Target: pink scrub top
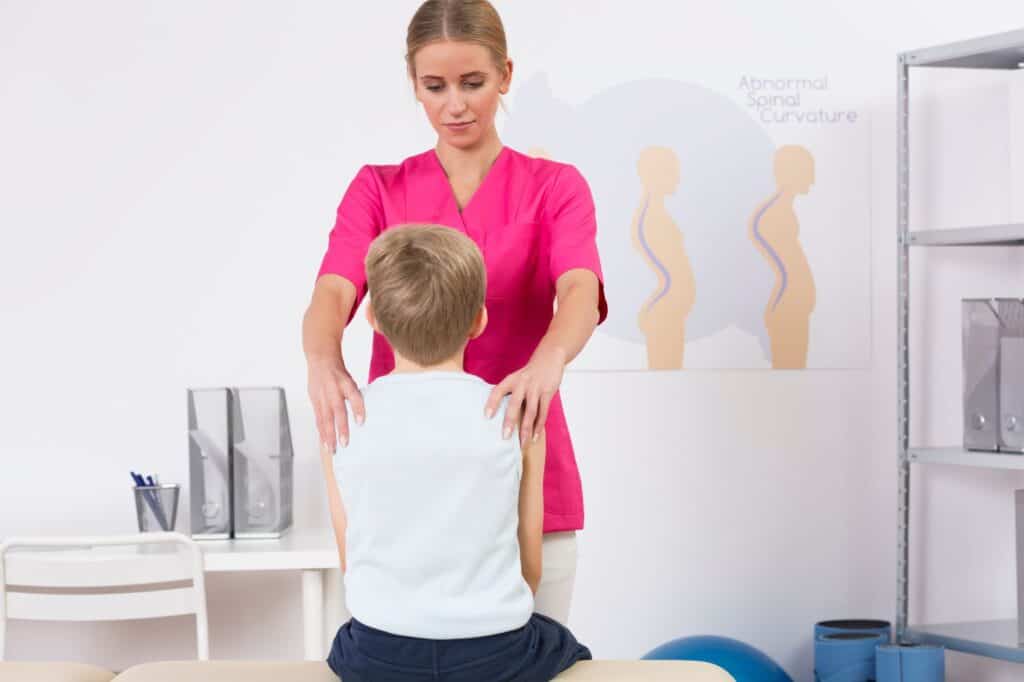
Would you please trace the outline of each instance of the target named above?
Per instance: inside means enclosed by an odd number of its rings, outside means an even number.
[[[338,207],[337,217],[318,275],[337,274],[351,281],[358,291],[353,313],[366,293],[365,257],[370,243],[382,230],[408,223],[432,223],[458,229],[473,239],[483,254],[487,270],[486,304],[490,321],[484,333],[466,346],[464,369],[494,385],[525,365],[551,324],[557,277],[576,267],[590,270],[603,282],[596,242],[595,208],[588,185],[577,169],[571,165],[533,158],[504,146],[480,186],[461,213],[443,168],[434,150],[410,157],[398,165],[363,166],[352,182]],[[544,485],[544,532],[582,529],[584,516],[581,482],[559,393],[552,398],[546,425],[547,445]],[[370,382],[394,369],[393,351],[385,338],[375,333],[369,375]],[[605,320],[607,309],[602,282],[599,297],[600,321]]]

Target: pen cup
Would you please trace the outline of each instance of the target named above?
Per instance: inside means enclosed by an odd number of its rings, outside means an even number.
[[[179,484],[167,484],[154,486],[137,486],[133,488],[134,492],[138,526],[140,532],[150,532],[173,531],[175,527],[180,489]]]

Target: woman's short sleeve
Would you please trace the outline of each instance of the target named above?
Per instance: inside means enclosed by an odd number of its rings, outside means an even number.
[[[373,170],[368,166],[363,166],[349,186],[338,207],[335,225],[330,233],[328,246],[320,267],[317,277],[327,274],[336,274],[349,280],[357,289],[357,297],[350,316],[350,321],[366,292],[365,258],[370,244],[382,229],[383,213],[379,190]]]
[[[550,260],[549,267],[552,282],[556,282],[561,275],[570,270],[579,268],[591,270],[596,275],[599,285],[599,323],[607,317],[607,303],[605,298],[603,274],[596,242],[596,213],[590,188],[581,173],[573,165],[565,165],[558,171],[549,198]]]

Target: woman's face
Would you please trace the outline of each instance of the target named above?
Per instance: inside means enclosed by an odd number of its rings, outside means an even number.
[[[500,74],[488,49],[474,43],[443,41],[429,44],[418,51],[414,59],[416,96],[441,141],[461,149],[471,149],[493,134],[495,129],[494,119],[501,95],[507,93],[511,78],[512,62],[507,60],[506,75]]]

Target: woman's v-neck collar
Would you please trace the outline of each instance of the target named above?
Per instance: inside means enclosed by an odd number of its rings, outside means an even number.
[[[448,192],[448,196],[455,213],[463,228],[468,232],[465,217],[467,212],[477,203],[477,199],[486,188],[499,165],[508,154],[509,148],[503,144],[497,155],[481,181],[464,206],[460,210],[457,198],[446,171],[437,153],[436,148],[430,150],[429,154],[433,158],[441,178]]]

